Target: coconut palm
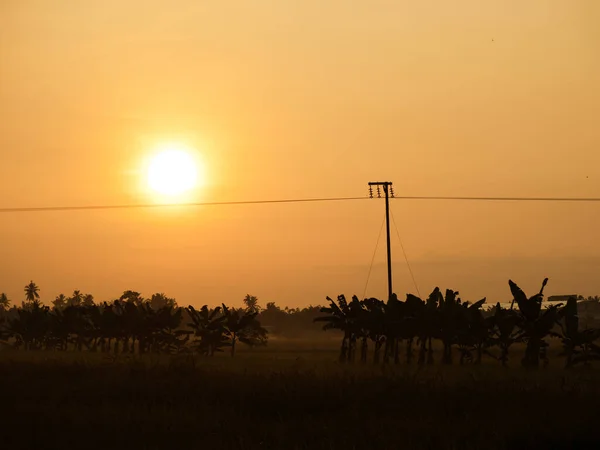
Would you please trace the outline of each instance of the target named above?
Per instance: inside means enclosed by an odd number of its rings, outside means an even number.
[[[258,303],[258,298],[249,294],[247,294],[243,300],[243,302],[245,306],[247,311],[251,313],[258,312],[260,312],[260,307]]]
[[[79,290],[75,290],[70,298],[67,299],[67,306],[79,307],[82,303],[83,298],[83,294]]]
[[[82,297],[81,305],[87,307],[91,307],[95,305],[94,298],[95,297],[91,294],[87,294]]]
[[[0,311],[6,311],[9,309],[10,305],[10,301],[5,293],[0,293]]]
[[[39,294],[40,288],[32,281],[27,285],[26,285],[24,289],[25,293],[25,306],[32,306],[35,302],[39,301],[40,296]]]
[[[54,308],[60,310],[64,309],[67,305],[68,304],[66,296],[63,294],[59,294],[52,303]]]

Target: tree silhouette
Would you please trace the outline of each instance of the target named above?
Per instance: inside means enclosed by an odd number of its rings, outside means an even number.
[[[201,354],[213,357],[216,352],[222,352],[224,347],[230,346],[229,340],[225,334],[225,329],[224,324],[227,318],[222,314],[220,306],[212,310],[205,305],[199,311],[189,305],[187,309],[192,322],[188,324],[193,330],[196,338],[193,343],[194,348]]]
[[[315,322],[327,322],[323,326],[323,330],[333,329],[337,329],[343,332],[343,336],[340,350],[339,361],[341,362],[352,361],[356,342],[356,333],[360,327],[357,322],[358,312],[361,307],[357,303],[359,299],[353,300],[349,305],[344,295],[337,296],[337,302],[329,297],[326,298],[330,302],[330,306],[321,308],[321,312],[328,315],[320,317],[314,319]]]
[[[250,313],[258,312],[260,311],[260,307],[258,303],[258,298],[249,294],[247,294],[243,300],[244,306],[245,304],[246,310]]]
[[[542,308],[543,290],[547,283],[547,278],[538,293],[528,298],[513,280],[508,282],[514,300],[510,308],[504,309],[499,303],[489,311],[483,309],[485,298],[472,304],[462,301],[456,291],[446,290],[444,294],[436,287],[425,301],[409,293],[403,302],[394,294],[387,302],[374,298],[359,300],[355,295],[350,302],[341,294],[334,300],[328,297],[329,306],[282,310],[272,303],[259,313],[256,298],[249,295],[244,309],[229,308],[225,305],[212,309],[205,305],[198,310],[191,306],[182,308],[164,294],[155,294],[147,301],[136,291],[125,291],[118,300],[96,304],[91,296],[75,290],[70,300],[61,294],[54,301],[52,310],[39,302],[39,288],[32,282],[25,287],[26,300],[21,308],[6,309],[9,305],[6,296],[0,295],[0,341],[25,350],[86,351],[112,353],[186,353],[213,356],[229,347],[231,356],[236,354],[239,342],[249,345],[265,345],[269,335],[258,319],[263,317],[285,328],[308,318],[322,328],[339,330],[342,336],[338,360],[344,363],[354,363],[360,354],[360,363],[367,363],[371,342],[373,363],[400,363],[403,354],[406,363],[410,363],[417,351],[419,365],[434,363],[434,339],[442,344],[440,363],[451,364],[458,349],[461,364],[480,364],[484,355],[492,356],[507,367],[512,346],[519,343],[525,344],[525,355],[521,362],[526,367],[534,368],[549,362],[547,350],[549,338],[561,338],[567,368],[600,360],[600,330],[580,327],[577,298],[570,298],[566,305],[556,304]],[[597,306],[580,299],[585,308]]]
[[[77,307],[82,305],[83,295],[79,290],[75,290],[70,298],[67,299],[67,306],[70,306]]]
[[[222,306],[222,312],[225,318],[223,324],[225,328],[225,332],[230,339],[231,353],[232,358],[235,355],[236,345],[238,341],[250,346],[261,345],[266,345],[267,339],[267,332],[256,319],[258,312],[252,312],[230,309],[224,304]]]
[[[10,307],[10,301],[5,293],[0,293],[0,311],[7,311]]]
[[[53,307],[60,310],[64,309],[67,305],[68,304],[66,296],[63,294],[59,294],[52,303],[53,303]]]
[[[150,301],[150,305],[152,309],[157,310],[167,306],[176,307],[177,303],[175,299],[167,297],[165,293],[156,293],[152,295]]]
[[[83,306],[90,307],[95,305],[94,300],[94,296],[90,294],[83,295],[81,303]]]
[[[547,277],[543,282],[540,291],[532,297],[528,298],[518,285],[509,279],[510,290],[513,295],[513,305],[516,301],[520,312],[520,321],[519,325],[522,331],[519,337],[526,345],[525,355],[522,361],[523,366],[528,367],[538,367],[541,358],[547,364],[547,357],[546,350],[548,345],[545,339],[550,333],[558,320],[558,305],[554,305],[542,312],[543,291],[548,281]]]
[[[596,361],[600,360],[600,347],[594,342],[600,338],[600,330],[596,329],[579,330],[579,322],[577,300],[570,298],[563,310],[558,314],[564,319],[564,323],[558,322],[562,332],[559,335],[563,344],[563,355],[566,356],[565,367],[569,368],[579,363],[589,365],[591,361]]]
[[[39,292],[39,287],[32,281],[27,285],[25,286],[24,290],[25,294],[25,298],[24,307],[29,307],[33,306],[37,302],[38,302],[40,297]]]
[[[140,293],[135,291],[128,290],[123,293],[119,299],[123,302],[132,303],[136,305],[141,305],[144,301],[144,300]]]

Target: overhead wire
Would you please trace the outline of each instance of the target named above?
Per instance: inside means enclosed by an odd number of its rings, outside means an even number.
[[[368,272],[364,290],[363,293],[363,298],[366,298],[366,294],[369,282],[377,251],[381,237],[384,228],[385,222],[385,215],[384,215],[380,228],[375,247],[371,260],[370,266]]]
[[[160,208],[192,207],[211,206],[244,205],[268,204],[300,203],[346,201],[368,200],[368,197],[332,197],[328,198],[308,198],[286,199],[264,200],[233,201],[211,202],[178,203],[156,204],[129,204],[97,205],[59,206],[27,207],[10,207],[0,208],[0,213],[38,212],[67,211],[98,210],[123,209]]]
[[[483,197],[461,196],[400,196],[396,195],[393,199],[408,200],[427,200],[450,201],[482,201],[505,202],[574,202],[600,202],[600,197]]]
[[[30,207],[0,207],[0,213],[10,213],[68,211],[100,210],[123,209],[162,208],[190,207],[213,206],[242,205],[273,204],[298,203],[351,201],[362,200],[368,200],[370,197],[345,197],[311,198],[235,201],[197,202],[190,203],[134,204],[90,205],[69,205]],[[395,196],[393,200],[446,201],[481,201],[504,202],[600,202],[600,197],[489,197],[433,196]]]

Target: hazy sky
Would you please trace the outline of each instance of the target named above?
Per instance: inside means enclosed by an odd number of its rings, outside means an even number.
[[[600,196],[600,3],[596,0],[438,0],[434,1],[232,0],[0,0],[0,207],[141,203],[156,201],[143,186],[145,158],[160,141],[182,141],[198,150],[206,164],[208,185],[193,198],[206,201],[366,195],[368,180],[390,179],[399,195]],[[0,214],[0,290],[20,302],[23,286],[33,278],[47,303],[59,293],[79,289],[107,301],[126,289],[167,292],[184,304],[228,302],[236,305],[247,292],[289,306],[321,303],[325,295],[362,294],[383,213],[383,203],[375,200],[339,203],[210,207],[175,210],[134,210]],[[600,294],[600,204],[418,202],[395,200],[392,209],[422,293],[436,286],[458,289],[469,300],[486,295],[493,301],[506,299],[508,277],[535,291],[544,275],[551,278],[547,293]],[[414,291],[394,231],[395,291]],[[385,296],[384,250],[381,246],[367,295]]]

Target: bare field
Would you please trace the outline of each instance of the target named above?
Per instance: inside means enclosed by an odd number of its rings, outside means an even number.
[[[480,366],[405,366],[342,365],[336,362],[338,341],[272,340],[267,347],[243,350],[233,359],[224,353],[215,357],[103,355],[86,352],[30,352],[3,350],[0,354],[0,397],[3,403],[2,448],[90,448],[163,449],[178,446],[215,449],[448,449],[597,448],[600,438],[597,428],[597,406],[600,400],[600,375],[593,369],[564,370],[556,365],[541,370],[525,370],[516,365],[507,369],[492,361]]]

